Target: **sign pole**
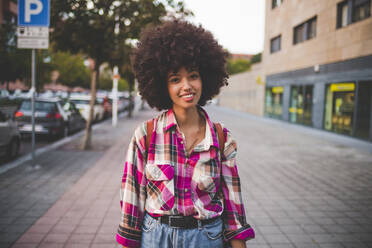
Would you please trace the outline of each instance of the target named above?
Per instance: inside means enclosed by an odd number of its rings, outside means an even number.
[[[36,58],[35,49],[32,49],[32,73],[31,77],[32,85],[31,89],[32,95],[31,101],[32,117],[32,168],[34,169],[36,169],[41,168],[36,164],[35,155],[35,93],[36,93],[35,89],[36,67]]]
[[[115,66],[113,72],[114,76],[113,77],[113,86],[112,93],[113,99],[112,116],[112,124],[114,127],[117,126],[118,105],[118,66]]]
[[[119,77],[118,70],[118,66],[114,66],[113,71],[113,82],[112,95],[113,99],[112,112],[112,124],[115,128],[117,126],[118,108],[118,83]],[[116,23],[115,24],[114,31],[115,37],[116,35],[116,38],[120,31],[119,26],[119,18],[117,15],[115,18]]]

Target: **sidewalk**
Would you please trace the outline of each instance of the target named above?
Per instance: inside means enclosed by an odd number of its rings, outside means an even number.
[[[132,120],[125,117],[119,120],[117,128],[112,128],[110,120],[94,131],[92,137],[93,149],[86,151],[79,151],[80,137],[58,148],[37,157],[37,163],[43,167],[39,170],[31,170],[27,163],[0,175],[0,247],[25,247],[74,247],[79,243],[78,247],[89,247],[89,243],[94,247],[102,247],[102,243],[114,248],[113,232],[117,227],[120,216],[119,191],[119,185],[122,174],[120,164],[123,162],[129,138],[138,124],[154,115],[153,111],[135,112]]]
[[[248,248],[372,248],[372,159],[371,152],[372,144],[334,135],[313,129],[251,116],[246,114],[216,107],[208,107],[207,111],[213,120],[225,123],[238,142],[238,166],[241,179],[243,199],[246,208],[248,223],[252,224],[256,232],[256,238],[248,243]],[[0,247],[20,247],[118,247],[114,238],[120,216],[119,190],[124,158],[129,139],[134,129],[140,122],[157,114],[151,111],[137,113],[134,118],[121,120],[118,128],[114,129],[109,124],[95,132],[93,141],[96,145],[92,151],[77,151],[74,147],[78,144],[73,142],[40,157],[40,164],[45,165],[41,171],[25,171],[22,166],[0,175],[0,204]]]

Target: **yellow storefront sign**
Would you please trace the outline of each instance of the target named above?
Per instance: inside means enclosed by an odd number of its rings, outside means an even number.
[[[273,87],[272,90],[273,93],[283,93],[283,87]]]
[[[331,84],[331,92],[350,91],[354,91],[355,89],[355,84],[353,83],[338,83],[336,84]]]

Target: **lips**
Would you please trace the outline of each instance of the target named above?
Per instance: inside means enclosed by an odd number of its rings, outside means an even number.
[[[180,96],[182,99],[188,102],[192,101],[194,98],[195,94],[193,93],[187,93],[189,94],[184,94]]]

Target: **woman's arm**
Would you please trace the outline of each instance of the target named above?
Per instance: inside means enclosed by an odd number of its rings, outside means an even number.
[[[240,177],[239,177],[236,159],[237,151],[237,145],[235,141],[231,136],[230,132],[224,127],[225,146],[221,166],[221,185],[224,201],[224,211],[223,215],[224,225],[224,237],[225,241],[231,241],[231,245],[234,247],[245,247],[245,241],[254,238],[255,234],[253,229],[246,221],[246,217],[241,192]]]
[[[246,244],[245,241],[237,239],[234,239],[230,240],[230,241],[232,248],[246,248]]]
[[[137,128],[135,134],[132,138],[128,149],[122,180],[120,195],[121,202],[121,219],[116,237],[117,242],[124,247],[139,247],[142,233],[141,228],[144,214],[146,195],[146,179],[144,171],[144,155],[145,151],[143,147],[145,136],[142,131],[142,128]]]

